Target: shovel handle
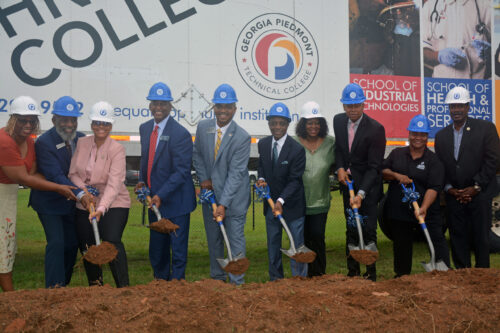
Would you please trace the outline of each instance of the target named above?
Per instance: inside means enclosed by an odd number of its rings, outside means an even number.
[[[221,216],[217,216],[216,219],[217,222],[221,230],[222,235],[227,248],[228,256],[229,261],[233,261],[232,253],[231,250],[229,240],[226,233],[224,225],[222,221],[223,220]],[[213,200],[212,203],[212,208],[214,212],[215,212],[217,208],[217,203],[216,205],[215,200]]]
[[[279,219],[282,225],[285,230],[290,241],[290,245],[293,253],[296,253],[296,249],[294,240],[292,235],[284,219],[281,214],[278,214],[276,217]],[[275,206],[273,201],[271,198],[267,198],[268,204],[269,204],[271,209],[274,210],[274,206]]]
[[[353,199],[355,196],[353,185],[353,181],[351,180],[346,180],[346,182],[348,186],[350,198]],[[353,210],[354,209],[358,209],[359,207],[356,205],[352,205]]]
[[[94,216],[91,220],[91,222],[95,238],[96,244],[97,246],[101,244],[100,239],[99,231],[98,230],[97,221],[95,217]],[[92,215],[95,211],[95,208],[93,203],[91,202],[90,204],[89,211]]]
[[[216,219],[217,223],[219,223],[219,225],[222,224],[222,220],[223,220],[221,216],[217,216]],[[212,204],[212,208],[214,212],[215,212],[217,208],[217,205],[214,201]]]
[[[149,205],[155,214],[157,218],[157,221],[160,221],[162,217],[156,205],[151,203],[153,202],[152,201],[150,196],[146,196],[146,200],[148,207]]]
[[[425,222],[422,216],[418,215],[418,219],[419,223],[423,229],[427,229],[426,228]],[[412,204],[416,212],[419,212],[420,208],[417,202],[415,201],[413,201]]]

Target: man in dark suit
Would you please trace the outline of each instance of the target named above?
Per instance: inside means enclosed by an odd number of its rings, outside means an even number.
[[[347,222],[346,210],[354,204],[358,206],[360,214],[366,217],[363,229],[363,236],[365,243],[376,242],[377,238],[376,232],[377,224],[377,204],[382,194],[382,178],[381,169],[386,145],[385,130],[383,126],[375,120],[363,113],[365,97],[362,88],[353,82],[344,88],[341,99],[345,113],[337,114],[334,118],[333,123],[336,140],[335,154],[338,177],[341,184],[340,190],[343,195],[344,209]],[[360,276],[360,265],[349,254],[347,244],[359,244],[359,237],[356,229],[348,226],[346,234],[346,245],[348,276]],[[376,282],[376,265],[367,265],[366,271],[363,276]],[[354,189],[356,194],[354,200],[350,199],[346,181],[351,177],[353,181]]]
[[[164,234],[150,229],[150,238],[149,255],[155,278],[164,280],[179,279],[185,279],[185,270],[187,262],[187,255],[190,215],[196,206],[195,194],[191,174],[191,163],[193,147],[190,133],[174,119],[169,116],[172,108],[171,101],[173,100],[169,86],[159,81],[151,87],[147,99],[151,101],[149,107],[154,118],[140,125],[141,149],[140,180],[135,189],[147,185],[151,189],[152,203],[158,207],[163,218],[167,218],[180,227],[175,234]],[[150,209],[149,214],[150,223],[156,221],[156,215]]]
[[[470,97],[468,90],[462,87],[455,87],[448,92],[445,103],[449,106],[452,123],[437,133],[435,140],[435,151],[445,167],[445,185],[444,190],[446,194],[447,218],[450,234],[452,257],[456,268],[462,268],[471,267],[470,248],[475,251],[475,267],[487,268],[490,266],[489,255],[489,229],[491,225],[491,216],[492,198],[499,192],[495,176],[499,164],[500,154],[499,138],[495,126],[490,122],[468,117]]]
[[[46,288],[66,286],[70,282],[77,254],[78,246],[75,224],[75,202],[68,200],[63,196],[55,192],[32,190],[30,197],[30,204],[37,213],[43,226],[47,242],[45,254],[45,284]],[[82,114],[79,109],[78,103],[68,95],[60,98],[54,103],[52,113],[52,122],[54,126],[37,139],[35,145],[37,160],[37,170],[48,180],[56,183],[75,186],[68,178],[68,174],[73,151],[75,150],[78,138],[85,135],[77,131],[78,119]],[[85,207],[91,198],[79,189],[73,191]]]
[[[282,103],[276,103],[271,108],[267,117],[269,127],[272,135],[261,139],[258,144],[259,160],[258,174],[259,178],[256,186],[262,186],[265,181],[269,185],[271,198],[275,203],[275,207],[272,211],[267,202],[264,202],[264,213],[266,221],[267,240],[269,264],[269,273],[271,281],[284,278],[282,260],[282,255],[280,251],[282,238],[282,227],[280,221],[274,216],[281,214],[285,220],[295,241],[295,246],[299,247],[304,244],[305,197],[302,176],[304,172],[306,160],[304,148],[296,141],[287,135],[287,131],[291,118],[287,106]],[[307,276],[307,264],[297,262],[291,258],[291,268],[293,276]]]

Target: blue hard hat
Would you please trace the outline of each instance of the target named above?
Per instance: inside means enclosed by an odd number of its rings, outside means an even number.
[[[351,83],[346,86],[342,92],[342,97],[340,101],[344,104],[358,104],[363,103],[366,99],[363,90],[358,84],[354,83]]]
[[[267,120],[272,117],[275,116],[286,118],[290,123],[291,119],[291,118],[288,107],[283,103],[279,102],[277,103],[276,103],[271,107],[266,119]]]
[[[238,101],[236,95],[235,90],[228,84],[220,84],[222,85],[218,86],[214,93],[214,98],[213,96],[212,102],[216,104],[229,104],[234,103]]]
[[[64,96],[56,100],[53,105],[53,109],[51,113],[57,115],[61,116],[74,117],[80,117],[83,113],[80,112],[80,108],[78,104],[72,97],[68,96]]]
[[[159,83],[156,83],[151,87],[149,91],[149,95],[147,96],[147,100],[154,101],[171,101],[173,100],[170,89],[166,84],[162,82],[157,82]]]
[[[429,124],[427,119],[424,115],[420,114],[421,115],[417,115],[410,120],[409,126],[407,129],[408,131],[413,132],[429,133],[430,131]]]

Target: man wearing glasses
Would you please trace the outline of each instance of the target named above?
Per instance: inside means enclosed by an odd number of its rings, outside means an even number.
[[[51,192],[31,190],[30,204],[37,213],[45,232],[47,242],[45,256],[45,288],[61,287],[66,286],[70,282],[76,258],[78,247],[75,225],[75,202],[67,199],[56,192]],[[72,155],[76,147],[77,140],[85,134],[77,132],[78,118],[82,115],[78,104],[72,97],[63,96],[54,103],[52,113],[52,122],[54,126],[38,138],[35,143],[37,170],[48,180],[56,183],[74,186],[68,176]],[[78,196],[81,203],[86,207],[90,199],[83,191],[78,189],[73,192]]]
[[[143,186],[148,186],[151,192],[152,203],[158,207],[162,217],[169,219],[180,227],[175,233],[169,234],[161,233],[150,229],[149,255],[155,279],[171,280],[175,279],[180,280],[185,278],[185,271],[187,263],[187,255],[190,214],[196,207],[195,193],[191,175],[191,165],[193,146],[190,133],[174,119],[170,115],[173,100],[170,89],[164,82],[158,82],[151,87],[147,98],[150,102],[149,108],[154,118],[140,125],[141,151],[140,174],[139,182],[136,187],[136,191]],[[150,223],[157,221],[156,215],[150,209],[149,214]]]
[[[200,122],[197,128],[193,157],[193,163],[202,189],[213,190],[216,198],[217,208],[214,212],[209,205],[203,205],[203,213],[210,260],[210,276],[214,279],[226,281],[228,275],[219,265],[216,258],[224,258],[224,245],[222,235],[219,227],[215,220],[219,216],[223,219],[232,253],[237,256],[245,254],[244,226],[246,221],[246,215],[250,202],[250,194],[248,170],[248,164],[250,153],[251,138],[247,132],[233,121],[233,117],[236,111],[237,96],[234,90],[229,84],[222,84],[215,90],[213,99],[215,119],[207,119]],[[234,284],[239,285],[244,283],[244,274],[238,275],[229,274],[229,281]]]

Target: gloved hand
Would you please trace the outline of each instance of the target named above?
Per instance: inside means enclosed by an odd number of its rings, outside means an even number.
[[[481,40],[476,39],[472,41],[472,45],[476,51],[478,56],[479,57],[484,60],[487,55],[491,53],[491,45],[488,41]]]
[[[455,68],[459,69],[463,69],[466,64],[466,55],[464,51],[459,48],[446,48],[439,51],[438,56],[438,61],[442,64]]]

